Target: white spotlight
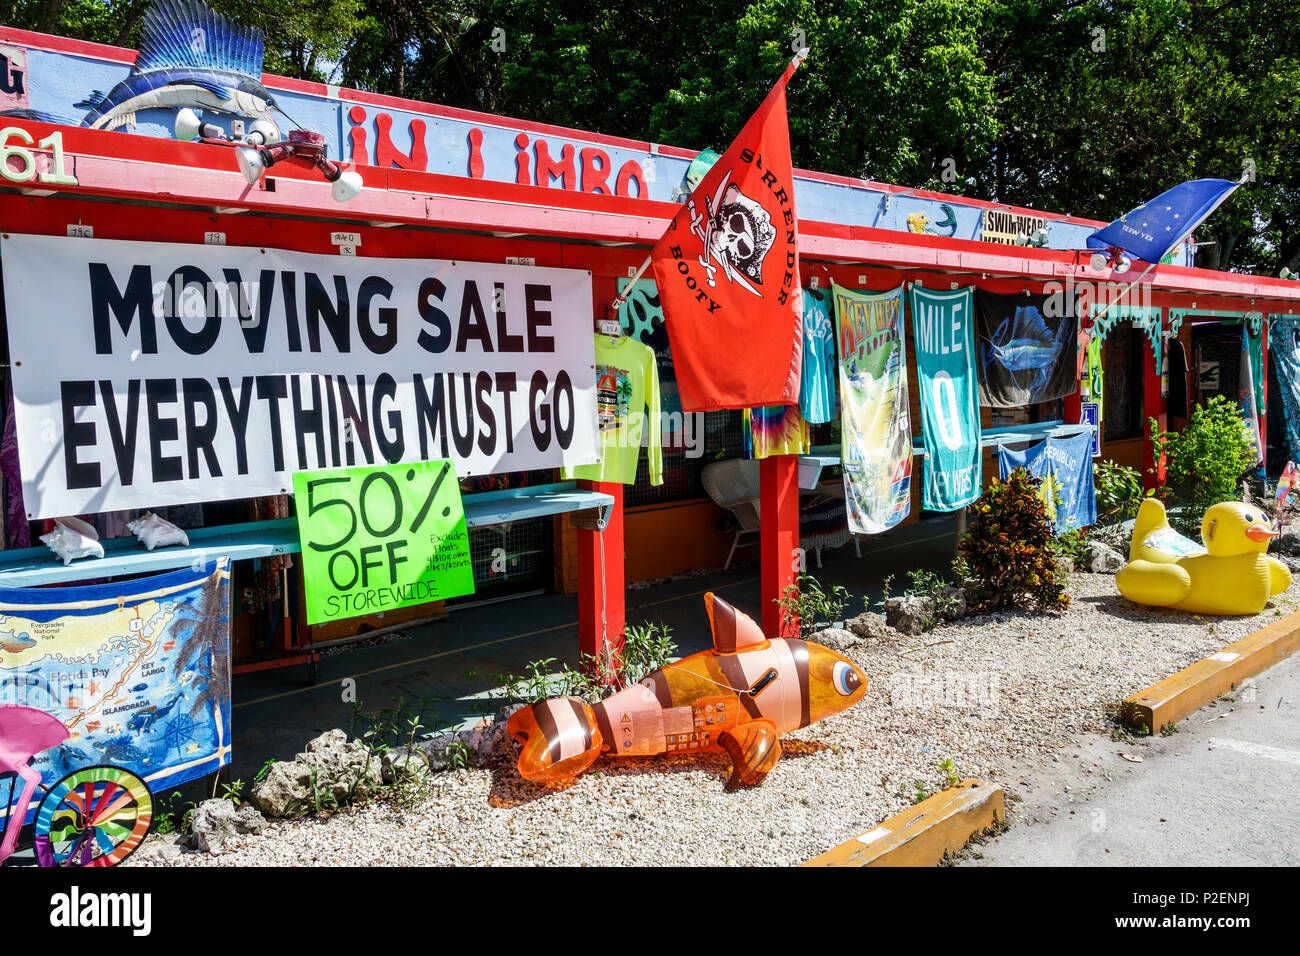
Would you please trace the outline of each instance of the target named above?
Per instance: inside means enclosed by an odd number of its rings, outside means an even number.
[[[239,167],[247,182],[251,185],[256,184],[266,171],[267,165],[264,160],[262,153],[259,149],[244,147],[236,149],[236,156]]]

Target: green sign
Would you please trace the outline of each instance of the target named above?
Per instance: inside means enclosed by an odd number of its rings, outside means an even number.
[[[439,461],[295,473],[294,482],[308,622],[313,624],[386,611],[472,593],[474,589],[466,523],[460,493],[452,463]]]

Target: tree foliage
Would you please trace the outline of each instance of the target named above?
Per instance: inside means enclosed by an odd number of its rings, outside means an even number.
[[[1190,178],[1254,176],[1197,235],[1202,266],[1261,272],[1300,268],[1300,166],[1294,158],[1300,135],[1300,19],[1284,0],[716,0],[709,4],[670,0],[332,0],[274,4],[267,0],[211,0],[214,7],[266,31],[267,70],[439,103],[693,148],[724,149],[772,84],[801,39],[812,53],[788,91],[794,161],[805,168],[921,187],[1108,221],[1177,183]],[[147,0],[9,0],[9,25],[131,46]]]

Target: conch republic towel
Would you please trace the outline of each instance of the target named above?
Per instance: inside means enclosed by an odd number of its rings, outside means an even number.
[[[880,533],[898,524],[909,513],[912,464],[912,448],[902,308],[902,287],[883,293],[862,293],[832,285],[839,346],[839,378],[842,412],[842,461],[849,528],[855,533]]]
[[[999,446],[999,475],[1004,481],[1016,467],[1025,467],[1034,477],[1042,479],[1040,493],[1048,518],[1053,521],[1057,533],[1095,524],[1097,517],[1091,449],[1092,437],[1088,432],[1064,438],[1049,438],[1021,450],[1013,450],[1007,445]]]
[[[1286,430],[1286,437],[1289,457],[1294,460],[1300,459],[1300,318],[1285,316],[1274,316],[1270,323],[1270,360],[1276,372]]]
[[[1055,399],[1073,393],[1077,386],[1077,322],[1071,300],[1062,296],[1000,294],[976,290],[977,367],[979,371],[981,404],[993,407],[1016,407]]]
[[[225,557],[204,566],[120,583],[66,588],[0,589],[0,704],[17,704],[41,710],[61,720],[72,736],[61,745],[36,756],[33,765],[48,787],[71,771],[99,764],[113,764],[135,773],[156,793],[213,772],[229,763],[231,755],[229,564]]]
[[[726,152],[708,170],[652,251],[654,273],[666,322],[682,408],[687,412],[798,404],[802,361],[802,300],[798,271],[798,227],[793,186],[786,104],[786,84],[801,59],[795,59]]]
[[[935,511],[954,511],[978,499],[982,484],[982,459],[979,430],[979,409],[974,370],[973,300],[971,288],[943,292],[927,290],[913,283],[911,290],[913,345],[917,358],[924,442],[928,456],[924,466],[923,508]]]

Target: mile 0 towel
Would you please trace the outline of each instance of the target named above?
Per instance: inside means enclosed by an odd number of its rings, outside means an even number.
[[[932,291],[913,285],[910,298],[913,334],[921,396],[921,414],[926,454],[922,503],[925,510],[953,511],[972,503],[981,494],[982,474],[978,400],[975,387],[972,294],[970,287],[952,291]]]
[[[1017,407],[1060,398],[1075,391],[1077,384],[1077,322],[1071,301],[1060,295],[998,294],[977,290],[976,361],[979,377],[981,404],[993,407]]]

